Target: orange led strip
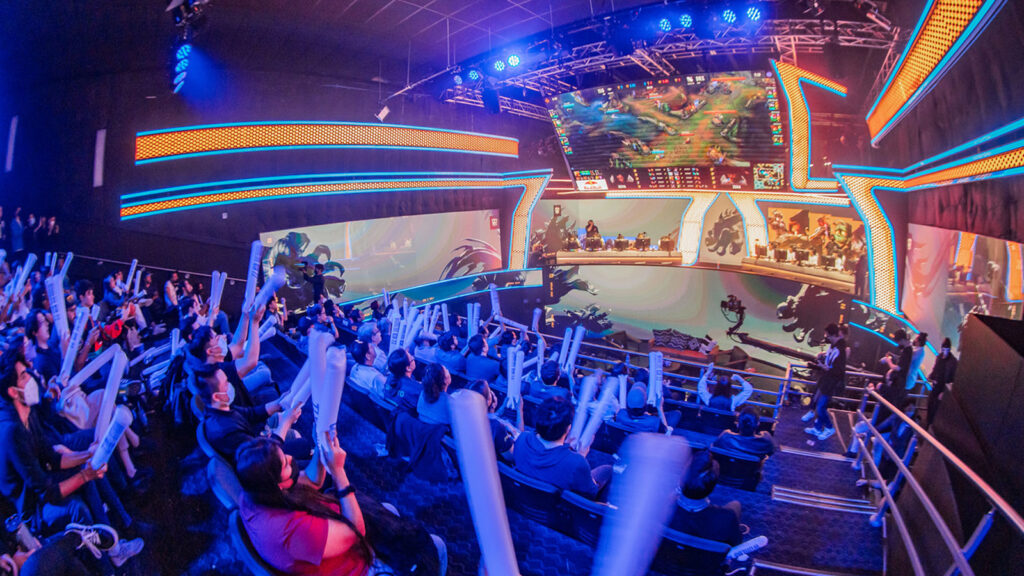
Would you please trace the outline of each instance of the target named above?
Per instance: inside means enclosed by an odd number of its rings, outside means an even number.
[[[811,129],[809,108],[804,95],[802,84],[806,82],[845,97],[847,92],[846,87],[834,81],[784,62],[772,60],[772,64],[776,71],[789,112],[791,160],[790,165],[790,175],[791,189],[799,191],[835,190],[839,185],[835,179],[812,179],[809,174],[811,147]]]
[[[294,148],[324,148],[347,147],[354,148],[419,149],[518,157],[518,140],[511,138],[482,134],[404,126],[350,123],[254,123],[196,127],[190,128],[140,133],[136,137],[135,160],[137,164],[194,156],[260,150]]]
[[[1003,4],[1003,0],[932,0],[924,11],[911,40],[866,118],[872,142],[876,142],[908,111],[926,94],[930,91],[945,72],[955,61]]]

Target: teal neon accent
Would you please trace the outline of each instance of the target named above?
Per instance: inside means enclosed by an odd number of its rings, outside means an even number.
[[[285,146],[277,146],[242,148],[236,148],[221,150],[215,150],[167,156],[135,161],[136,166],[166,161],[206,156],[249,152],[262,151],[273,151],[299,149],[362,149],[385,150],[435,151],[513,158],[518,158],[518,155],[466,150],[457,150],[448,148],[432,147],[402,146],[368,145],[289,145]]]
[[[860,205],[851,193],[841,173],[836,173],[836,178],[851,200],[851,204],[857,211],[862,220],[865,224],[864,228],[868,247],[873,249],[867,250],[869,261],[869,282],[872,304],[876,306],[876,282],[873,255],[874,242],[872,235],[871,227],[867,225],[868,221]],[[896,258],[897,253],[895,230],[886,212],[877,198],[875,190],[879,188],[889,190],[893,188],[871,186],[870,191],[872,198],[879,209],[889,229],[892,240],[892,251],[894,259],[893,266],[893,277],[895,308],[896,312],[900,314],[900,294],[898,282],[898,274]]]
[[[260,121],[258,122],[246,122],[211,124],[170,128],[139,132],[136,136],[144,136],[158,134],[215,128],[273,125],[341,125],[364,126],[377,126],[414,129],[434,132],[459,134],[488,137],[518,142],[517,138],[482,133],[417,126],[376,123],[325,121]]]

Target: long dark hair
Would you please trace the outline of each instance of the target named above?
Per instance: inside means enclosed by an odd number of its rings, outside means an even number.
[[[358,531],[350,520],[333,507],[337,506],[340,511],[340,502],[334,497],[321,493],[311,486],[295,483],[289,490],[280,490],[279,483],[284,464],[279,455],[279,445],[271,439],[259,437],[248,441],[240,446],[236,453],[236,468],[239,481],[247,496],[253,503],[270,508],[300,511],[321,518],[340,521],[350,528],[357,537],[355,552],[369,565],[373,560],[373,553],[364,535]]]
[[[406,372],[411,362],[409,353],[403,348],[399,348],[390,352],[388,359],[388,368],[389,374],[386,381],[386,388],[393,390],[397,390],[400,386],[401,379],[406,376]]]
[[[445,389],[445,376],[446,368],[440,364],[430,364],[427,369],[422,381],[424,397],[430,405],[438,401]]]

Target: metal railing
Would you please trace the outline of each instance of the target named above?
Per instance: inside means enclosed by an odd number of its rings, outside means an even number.
[[[911,489],[947,548],[952,559],[951,565],[945,572],[946,576],[957,574],[974,576],[969,560],[987,535],[998,512],[1015,530],[1019,536],[1024,536],[1024,520],[1019,513],[971,468],[909,416],[905,414],[875,390],[866,390],[879,409],[884,409],[911,429],[914,435],[904,455],[900,455],[865,413],[863,406],[856,413],[865,435],[855,434],[855,439],[862,459],[874,477],[883,497],[878,510],[872,518],[873,523],[880,523],[886,512],[890,512],[907,553],[907,557],[916,576],[927,573],[912,539],[903,514],[898,507],[895,496],[904,483]],[[980,491],[991,506],[989,512],[983,515],[967,542],[961,545],[918,480],[910,471],[911,461],[920,442],[926,442]],[[879,448],[897,468],[897,473],[890,482],[884,478],[869,449],[865,436],[870,436],[871,448]]]

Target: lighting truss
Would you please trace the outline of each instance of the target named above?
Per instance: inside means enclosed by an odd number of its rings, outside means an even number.
[[[839,21],[835,23],[812,19],[763,20],[754,32],[748,27],[727,27],[712,37],[701,37],[691,31],[677,29],[661,37],[657,42],[628,54],[620,55],[605,41],[576,46],[568,54],[542,62],[528,70],[496,79],[499,86],[517,86],[545,94],[550,94],[576,89],[575,75],[630,66],[639,66],[653,76],[668,76],[678,73],[671,62],[708,55],[775,54],[787,50],[803,53],[822,53],[828,44],[890,51],[896,41],[898,33],[871,22]]]
[[[503,96],[499,96],[500,111],[506,113],[544,121],[550,121],[550,117],[546,108],[542,106],[528,102]],[[480,108],[484,108],[481,91],[463,86],[457,86],[448,89],[444,95],[444,101],[451,103],[463,104]]]

